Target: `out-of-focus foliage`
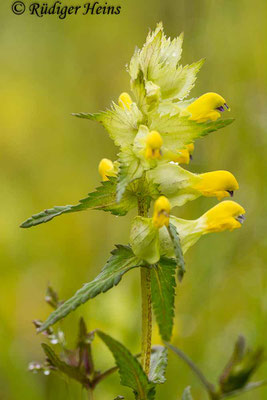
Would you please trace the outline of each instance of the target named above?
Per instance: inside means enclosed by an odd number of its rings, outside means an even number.
[[[231,170],[241,186],[234,199],[246,208],[247,221],[242,230],[235,233],[215,235],[201,241],[186,256],[187,272],[177,295],[177,309],[173,342],[189,354],[211,379],[215,379],[232,352],[228,347],[242,331],[251,346],[266,345],[267,314],[267,287],[265,226],[267,194],[266,190],[267,94],[267,49],[264,40],[267,35],[266,17],[267,5],[264,0],[217,0],[167,1],[157,0],[138,1],[121,0],[122,10],[120,16],[71,16],[63,22],[52,16],[42,18],[12,15],[7,1],[0,4],[1,18],[1,111],[0,157],[1,201],[0,247],[1,267],[0,315],[0,400],[44,400],[86,398],[77,384],[70,382],[69,386],[55,378],[30,374],[27,370],[28,362],[41,358],[41,337],[35,336],[31,321],[36,318],[46,319],[50,311],[43,301],[43,294],[49,280],[58,290],[61,298],[69,298],[83,283],[93,279],[104,265],[114,242],[127,244],[131,214],[122,220],[105,213],[90,211],[62,216],[60,220],[26,231],[17,226],[30,215],[54,204],[76,203],[79,194],[91,192],[99,183],[97,165],[102,157],[115,158],[116,150],[102,127],[70,116],[72,112],[104,109],[123,91],[128,90],[128,75],[122,68],[132,55],[135,45],[141,46],[149,28],[162,19],[167,35],[176,36],[184,30],[185,38],[183,61],[188,64],[205,56],[206,61],[199,74],[200,78],[191,96],[215,90],[229,100],[235,123],[197,143],[190,169],[195,172],[224,169]],[[65,328],[69,333],[68,341],[75,343],[78,318],[83,315],[90,331],[96,327],[108,332],[131,348],[132,353],[138,352],[140,347],[139,326],[140,313],[139,294],[139,270],[132,270],[122,281],[119,288],[93,300],[65,321]],[[177,400],[186,386],[191,385],[193,398],[204,400],[206,395],[191,372],[181,367],[177,373],[177,359],[170,353],[167,375],[168,382],[158,389],[158,399]],[[120,394],[127,398],[129,391],[119,386],[119,376],[115,373],[96,390],[96,399],[110,400]],[[199,199],[179,209],[179,218],[196,218],[217,202],[213,199]],[[95,356],[102,369],[111,367],[114,361],[102,343],[97,340]],[[245,400],[263,400],[267,394],[267,388],[241,396]],[[267,369],[264,365],[255,376],[259,379],[266,377]],[[153,343],[160,343],[159,335],[155,329]]]

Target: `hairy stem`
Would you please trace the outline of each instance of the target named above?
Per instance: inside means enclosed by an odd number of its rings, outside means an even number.
[[[151,294],[151,273],[149,268],[144,268],[144,266],[141,270],[141,286],[142,308],[142,341],[141,362],[144,370],[147,375],[149,374],[151,353],[152,326],[152,317]],[[138,204],[138,214],[141,216],[146,216],[147,212],[146,205],[143,199],[139,199]]]

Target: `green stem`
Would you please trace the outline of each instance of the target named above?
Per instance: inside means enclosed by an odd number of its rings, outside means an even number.
[[[88,388],[88,399],[90,400],[94,400],[94,395],[93,388]]]
[[[141,267],[141,284],[142,306],[142,349],[141,362],[144,370],[147,375],[149,374],[151,353],[152,328],[152,318],[151,295],[151,276],[149,268]]]
[[[142,308],[142,344],[141,359],[141,363],[146,374],[149,375],[151,352],[152,328],[152,317],[151,294],[151,273],[149,268],[141,267],[141,286]],[[146,216],[147,212],[146,205],[143,199],[139,199],[138,204],[138,214],[141,216]]]

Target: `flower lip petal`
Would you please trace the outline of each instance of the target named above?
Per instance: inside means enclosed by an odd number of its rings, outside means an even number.
[[[234,191],[232,190],[227,190],[227,191],[230,195],[232,198],[234,195]]]
[[[224,106],[219,106],[221,107],[217,107],[216,109],[222,112],[224,112],[225,111]]]
[[[244,224],[243,223],[245,219],[245,215],[243,214],[240,215],[235,218],[240,224]]]

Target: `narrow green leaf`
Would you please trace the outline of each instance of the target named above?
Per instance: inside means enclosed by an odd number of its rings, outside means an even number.
[[[182,396],[182,400],[193,400],[193,399],[191,395],[191,391],[190,387],[187,387],[184,391]]]
[[[178,268],[178,278],[180,282],[183,278],[185,271],[185,264],[179,236],[176,227],[172,224],[170,222],[168,229],[174,248],[175,255]]]
[[[111,252],[112,255],[99,275],[92,281],[85,284],[82,288],[77,291],[75,295],[64,303],[56,310],[51,314],[38,330],[40,332],[46,330],[47,328],[63,318],[78,307],[99,294],[107,291],[120,282],[123,275],[131,269],[140,265],[140,261],[133,253],[129,246],[118,245],[116,249]]]
[[[169,341],[171,337],[173,325],[174,312],[175,292],[176,283],[175,276],[175,272],[177,267],[176,260],[164,257],[161,257],[160,261],[155,267],[151,269],[151,278],[152,300],[153,307],[159,328],[160,334],[163,340]]]
[[[21,224],[21,228],[27,228],[48,222],[59,215],[92,209],[107,211],[112,213],[112,214],[121,216],[126,215],[129,210],[137,206],[137,200],[131,191],[127,191],[121,198],[120,202],[117,202],[116,197],[117,179],[110,177],[109,181],[102,182],[101,186],[97,188],[95,192],[89,193],[87,197],[81,200],[79,204],[75,205],[57,206],[53,208],[45,210],[39,213],[34,215]]]
[[[58,371],[75,380],[79,382],[85,386],[89,386],[90,382],[86,376],[78,367],[72,366],[66,363],[60,359],[51,347],[44,343],[42,343],[42,347],[51,365],[57,369]]]
[[[103,341],[112,353],[115,359],[116,363],[118,367],[121,380],[121,384],[124,386],[130,387],[134,392],[136,399],[141,400],[150,400],[154,399],[155,391],[155,385],[149,381],[138,360],[130,353],[128,349],[119,342],[115,340],[111,337],[100,331],[97,331],[98,335]]]
[[[168,353],[167,348],[166,348],[162,346],[154,346],[153,349],[154,350],[151,356],[150,370],[149,375],[149,380],[154,383],[157,384],[162,384],[166,381],[165,374],[166,369],[168,361]]]

